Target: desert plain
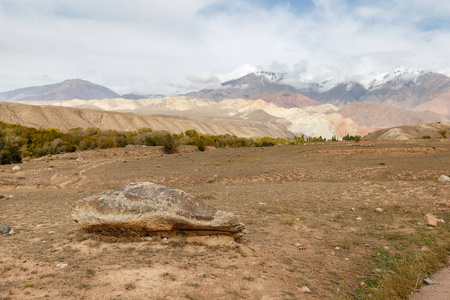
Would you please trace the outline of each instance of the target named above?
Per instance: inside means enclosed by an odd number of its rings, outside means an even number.
[[[258,148],[208,149],[202,153],[195,147],[181,146],[175,154],[164,154],[159,147],[130,146],[122,148],[61,154],[24,161],[19,171],[13,171],[11,165],[0,165],[0,226],[12,226],[14,234],[0,234],[0,299],[339,299],[389,298],[390,294],[383,291],[377,292],[380,286],[393,285],[392,290],[401,278],[395,278],[397,265],[450,248],[450,183],[437,182],[441,174],[450,175],[450,141],[445,139],[422,140],[389,142],[331,142]],[[71,208],[77,200],[107,190],[121,187],[133,182],[152,182],[188,192],[212,206],[235,214],[246,226],[248,232],[238,240],[225,236],[188,237],[181,235],[142,237],[111,237],[85,232],[71,219]],[[429,213],[447,222],[431,228],[425,224],[424,216]],[[432,266],[422,270],[421,276],[425,276],[446,264],[436,260]],[[400,294],[390,299],[408,297]]]

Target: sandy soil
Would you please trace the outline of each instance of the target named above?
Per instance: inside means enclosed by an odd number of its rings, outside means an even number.
[[[199,153],[195,148],[183,147],[178,154],[163,155],[158,147],[134,147],[58,155],[23,162],[20,171],[13,172],[10,165],[0,167],[0,226],[8,225],[14,228],[15,235],[0,235],[0,299],[7,299],[343,299],[354,298],[361,283],[374,273],[373,258],[381,253],[418,252],[432,239],[448,238],[450,218],[450,184],[436,182],[440,174],[450,174],[450,143],[446,141],[427,140],[410,142],[370,142],[350,143],[342,142],[263,148],[227,149],[211,149]],[[130,241],[100,238],[81,231],[69,215],[75,200],[106,190],[141,181],[148,181],[181,189],[220,209],[232,212],[246,225],[249,233],[236,242],[228,237],[174,238]],[[426,213],[432,213],[448,222],[431,229],[420,223]],[[312,293],[299,292],[306,285]],[[378,207],[383,208],[382,214],[374,210]]]
[[[435,284],[424,286],[414,295],[409,300],[446,300],[450,299],[450,268],[446,268],[431,276],[431,279]]]

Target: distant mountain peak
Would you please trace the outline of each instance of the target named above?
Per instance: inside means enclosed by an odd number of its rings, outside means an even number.
[[[264,85],[269,84],[275,84],[281,81],[287,73],[285,72],[275,72],[261,71],[253,72],[236,79],[234,79],[221,83],[222,87],[231,86],[240,86],[244,85],[244,87],[249,84],[256,84],[260,85],[260,84]]]
[[[17,101],[40,100],[65,100],[78,99],[87,100],[92,99],[115,98],[119,97],[119,95],[106,87],[92,83],[88,81],[80,79],[69,79],[62,82],[54,84],[40,86],[28,87],[0,93],[0,101]]]
[[[417,78],[425,73],[424,71],[414,67],[410,67],[398,66],[388,73],[382,76],[376,77],[369,85],[369,89],[374,89],[379,87],[389,82],[394,81],[403,81],[401,82],[412,80]]]
[[[268,80],[272,82],[274,82],[281,81],[287,74],[287,72],[276,72],[258,71],[260,72],[256,72],[252,73],[255,74],[257,76],[263,76]]]

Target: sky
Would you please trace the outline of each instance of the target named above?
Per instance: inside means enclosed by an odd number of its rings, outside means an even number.
[[[308,80],[321,81],[331,78],[336,81],[368,81],[376,75],[386,73],[398,66],[415,67],[428,71],[450,73],[450,0],[273,0],[127,0],[0,0],[0,91],[60,82],[67,79],[82,79],[106,86],[119,93],[161,94],[170,95],[216,86],[221,82],[239,77],[255,71],[283,71],[288,73],[285,82],[297,86]]]

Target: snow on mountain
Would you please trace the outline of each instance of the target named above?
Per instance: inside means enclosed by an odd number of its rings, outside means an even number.
[[[268,80],[272,82],[276,82],[282,80],[283,78],[287,73],[285,72],[274,72],[261,71],[257,72],[252,72],[257,76],[262,76]]]
[[[369,84],[368,89],[375,89],[389,82],[394,81],[403,82],[415,79],[419,77],[420,75],[424,74],[424,71],[418,69],[413,67],[401,67],[401,66],[394,69],[390,72],[388,74],[375,76],[374,80]]]

